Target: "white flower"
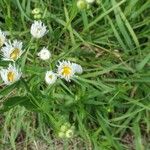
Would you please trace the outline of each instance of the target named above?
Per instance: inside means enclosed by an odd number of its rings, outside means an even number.
[[[73,68],[74,66],[75,73],[82,74],[83,72],[83,67],[82,69],[81,65],[74,63],[73,64]]]
[[[37,54],[40,58],[40,59],[44,60],[48,60],[51,56],[51,54],[49,50],[47,48],[43,47],[41,51]]]
[[[12,44],[10,41],[7,43],[5,43],[5,45],[2,49],[1,51],[3,52],[3,60],[14,61],[16,61],[19,57],[20,59],[20,57],[24,51],[22,49],[22,42],[20,41],[14,40]]]
[[[57,77],[55,73],[51,71],[47,71],[45,75],[45,81],[48,85],[53,84],[54,84],[57,79]]]
[[[96,0],[84,0],[88,3],[92,3]]]
[[[7,69],[2,69],[0,70],[0,74],[2,79],[6,85],[10,85],[19,80],[22,74],[20,69],[19,69],[14,65],[16,64],[11,65],[10,63]]]
[[[1,48],[4,44],[6,40],[6,35],[4,34],[5,33],[0,30],[0,46]]]
[[[44,36],[47,32],[46,26],[44,25],[45,24],[40,21],[34,21],[34,22],[31,26],[30,32],[34,38],[40,38]]]
[[[75,71],[73,65],[74,64],[69,61],[63,61],[58,63],[60,64],[56,67],[58,67],[58,75],[60,78],[64,78],[66,81],[70,81],[70,80],[74,75]]]

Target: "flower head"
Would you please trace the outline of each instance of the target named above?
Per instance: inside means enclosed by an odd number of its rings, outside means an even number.
[[[34,22],[31,26],[30,32],[34,38],[40,38],[44,36],[47,32],[46,26],[44,25],[45,24],[40,21],[40,20],[38,21],[34,21]]]
[[[57,77],[55,73],[51,71],[47,71],[45,75],[45,81],[48,85],[53,84],[54,84],[57,79]]]
[[[11,65],[10,63],[7,69],[2,69],[0,70],[0,74],[2,79],[6,85],[10,85],[19,80],[22,74],[20,69],[19,69],[14,65],[16,64]]]
[[[63,61],[58,63],[60,64],[56,67],[58,67],[58,75],[60,78],[64,78],[66,81],[70,81],[70,80],[74,75],[75,71],[73,65],[74,64],[69,61]]]
[[[6,40],[6,35],[4,34],[5,33],[0,30],[0,46],[1,48],[4,44]]]
[[[1,51],[3,52],[3,59],[5,60],[12,61],[16,61],[19,57],[20,59],[20,57],[24,51],[22,49],[22,42],[20,41],[14,40],[12,44],[10,41],[7,43],[5,43],[5,45],[2,49]]]
[[[51,54],[49,50],[47,48],[43,47],[41,51],[37,54],[40,58],[40,59],[44,60],[48,60],[51,56]]]
[[[82,74],[83,72],[83,67],[82,69],[81,65],[74,63],[73,64],[73,68],[74,66],[75,73]]]

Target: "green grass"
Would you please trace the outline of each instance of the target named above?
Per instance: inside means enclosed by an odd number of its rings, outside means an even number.
[[[15,39],[22,40],[26,52],[17,62],[21,67],[24,75],[20,81],[10,86],[3,86],[2,80],[0,80],[0,104],[1,108],[0,121],[0,149],[5,150],[11,149],[15,150],[30,149],[37,149],[41,150],[52,149],[72,149],[79,150],[77,149],[112,150],[128,150],[126,149],[146,150],[150,150],[150,50],[150,0],[98,0],[99,4],[95,3],[91,5],[89,9],[83,10],[79,10],[76,6],[76,0],[70,0],[0,0],[0,29],[9,33],[8,38],[12,40]],[[84,68],[84,73],[69,83],[59,79],[53,86],[47,86],[44,81],[44,75],[47,70],[51,69],[55,70],[58,60],[69,60],[79,64]],[[34,18],[32,11],[35,7],[39,7],[42,11],[42,16],[41,20],[47,25],[49,31],[47,35],[38,40],[33,39],[30,34],[30,27],[33,22]],[[57,135],[61,125],[67,122],[75,126],[75,130],[73,138],[69,139],[60,139]],[[51,51],[52,55],[52,59],[48,62],[41,61],[36,54],[43,46],[47,46]],[[5,67],[9,63],[1,60],[0,66]]]

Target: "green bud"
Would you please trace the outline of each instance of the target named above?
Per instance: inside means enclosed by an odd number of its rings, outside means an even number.
[[[85,0],[78,0],[77,2],[77,6],[80,10],[87,9],[87,4]]]
[[[70,138],[73,137],[74,131],[72,129],[68,129],[70,130],[67,130],[65,136],[66,134],[66,138]]]
[[[32,14],[38,14],[42,11],[41,10],[40,8],[36,8],[32,10]]]
[[[34,15],[34,19],[41,19],[42,15],[40,14],[36,14],[38,15]]]
[[[67,122],[65,123],[60,127],[60,131],[62,132],[66,132],[66,129],[67,131],[70,127],[70,123]]]
[[[63,138],[65,137],[65,134],[63,132],[59,132],[58,135],[58,137]]]
[[[60,132],[64,132],[69,128],[67,126],[63,125],[62,125],[60,129],[62,131]]]

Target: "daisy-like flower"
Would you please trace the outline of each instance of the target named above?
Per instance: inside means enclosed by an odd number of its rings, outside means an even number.
[[[57,78],[56,74],[52,71],[47,71],[45,75],[45,81],[48,85],[53,84],[56,82]]]
[[[86,2],[90,4],[94,2],[96,0],[85,0]]]
[[[4,34],[5,33],[0,30],[0,46],[1,48],[4,44],[6,40],[6,35]]]
[[[75,71],[73,65],[74,64],[69,61],[63,61],[58,63],[60,64],[56,67],[58,67],[58,75],[60,78],[64,78],[66,81],[70,81],[70,80],[74,75]]]
[[[37,54],[40,58],[40,59],[44,60],[48,60],[51,56],[51,54],[49,50],[47,48],[43,47],[41,51]]]
[[[44,22],[43,24],[40,20],[38,21],[34,21],[34,22],[31,26],[30,32],[34,38],[38,38],[36,39],[43,37],[47,32],[46,26],[44,24]]]
[[[19,57],[20,59],[20,57],[24,51],[22,49],[22,42],[20,41],[14,40],[12,44],[10,41],[7,43],[6,42],[4,47],[3,47],[1,51],[3,52],[3,60],[12,61],[16,61]]]
[[[7,69],[2,69],[0,70],[0,74],[2,79],[6,85],[10,85],[19,80],[22,74],[20,69],[19,69],[14,65],[16,64],[11,65],[10,63]]]
[[[81,65],[74,63],[73,64],[73,68],[74,66],[75,73],[82,74],[83,73],[83,69]]]

